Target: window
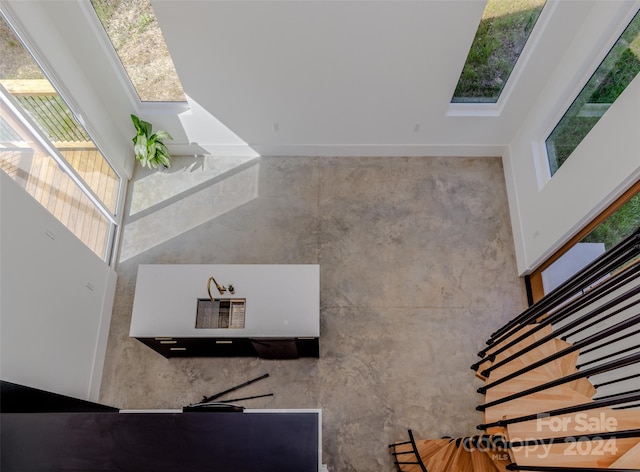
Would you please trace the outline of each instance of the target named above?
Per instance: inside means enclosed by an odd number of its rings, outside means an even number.
[[[185,101],[184,92],[149,0],[91,0],[92,5],[110,40],[141,101],[159,102],[164,101]]]
[[[116,227],[116,211],[121,180],[48,80],[31,56],[4,20],[0,16],[0,50],[4,51],[0,70],[0,168],[25,189],[103,260],[110,260]]]
[[[640,71],[640,11],[635,16],[559,122],[546,140],[546,147],[550,171],[553,176],[613,103]]]
[[[547,0],[488,0],[482,18],[452,99],[452,103],[496,103],[499,97]]]
[[[621,197],[588,225],[553,256],[531,275],[530,279],[534,297],[536,301],[560,285],[606,251],[610,250],[640,227],[640,182],[638,182]]]

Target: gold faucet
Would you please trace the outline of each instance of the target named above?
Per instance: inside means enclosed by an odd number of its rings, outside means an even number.
[[[224,294],[227,290],[232,294],[234,294],[234,289],[232,285],[229,285],[229,290],[224,285],[220,285],[212,275],[208,280],[207,288],[209,296],[213,302],[214,298],[211,292],[211,283],[213,282],[215,285],[220,295],[224,295]]]

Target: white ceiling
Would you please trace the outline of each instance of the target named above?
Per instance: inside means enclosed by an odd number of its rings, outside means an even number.
[[[500,107],[481,107],[481,116],[448,116],[451,98],[486,3],[480,0],[366,1],[271,1],[177,1],[155,0],[153,6],[186,93],[190,100],[215,117],[260,154],[309,155],[394,155],[460,153],[467,154],[496,154],[510,141],[517,129],[523,110],[531,106],[567,44],[555,42],[550,50],[528,56],[520,82]],[[555,25],[565,31],[565,43],[569,41],[572,26],[563,21],[561,14]],[[553,29],[553,22],[546,19],[541,27]]]

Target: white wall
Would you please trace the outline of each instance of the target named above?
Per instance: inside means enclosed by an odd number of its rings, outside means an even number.
[[[574,235],[588,222],[640,178],[640,76],[636,77],[552,178],[550,178],[543,149],[546,138],[636,11],[639,2],[596,2],[593,10],[583,25],[562,62],[550,78],[534,108],[529,111],[523,125],[503,157],[518,268],[521,275],[529,273]]]
[[[97,402],[115,291],[116,273],[101,260],[19,186],[0,171],[0,375],[3,380]]]

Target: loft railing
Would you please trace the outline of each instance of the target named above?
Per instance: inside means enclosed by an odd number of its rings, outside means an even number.
[[[511,470],[561,472],[567,471],[580,472],[603,470],[614,472],[640,472],[640,228],[635,233],[580,271],[569,280],[495,332],[487,342],[488,347],[479,352],[480,360],[471,367],[485,384],[477,390],[484,395],[484,402],[475,408],[483,413],[484,421],[476,427],[483,432],[478,435],[452,439],[425,439],[404,441],[391,446],[395,464],[401,472],[413,472],[426,469],[430,472],[467,472],[471,470]]]
[[[519,330],[522,326],[535,321],[542,317],[562,308],[564,304],[569,303],[576,297],[582,295],[592,285],[597,283],[603,278],[608,278],[621,267],[638,257],[640,242],[640,229],[636,231],[613,248],[602,255],[544,297],[544,298],[524,311],[504,326],[493,333],[487,343],[489,345],[494,345],[503,341],[515,330]],[[480,358],[485,356],[486,349],[479,353]]]
[[[512,461],[507,470],[582,471],[606,470],[617,471],[640,471],[640,333],[640,228],[614,248],[597,259],[544,298],[495,332],[487,342],[488,347],[478,353],[482,360],[471,366],[486,383],[477,392],[485,394],[485,402],[477,406],[477,410],[490,413],[492,420],[483,422],[476,428],[489,432],[498,429],[504,431]],[[548,447],[548,457],[533,457],[520,451]],[[525,433],[530,436],[521,439],[512,435]],[[605,452],[598,448],[604,444],[611,446]],[[576,425],[578,418],[588,426]]]
[[[56,147],[65,147],[72,143],[74,147],[78,147],[80,142],[83,147],[91,148],[95,147],[84,129],[77,121],[69,109],[48,80],[44,79],[31,79],[27,80],[1,80],[0,84],[8,91],[33,118],[40,126],[51,142],[55,143]]]

